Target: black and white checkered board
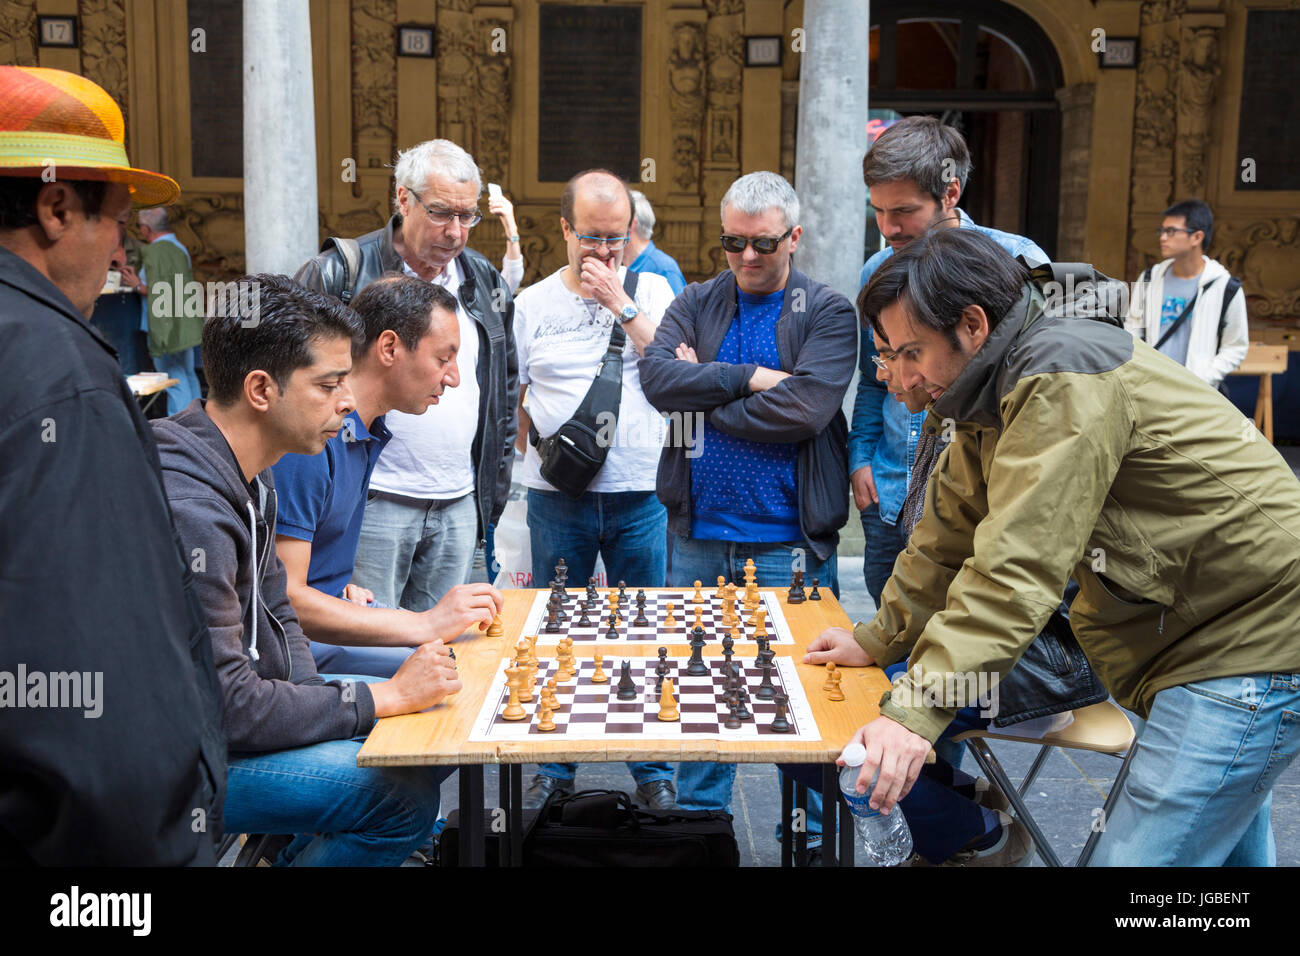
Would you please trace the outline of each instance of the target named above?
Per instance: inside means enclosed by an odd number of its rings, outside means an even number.
[[[575,644],[594,643],[615,647],[622,643],[688,643],[698,607],[701,611],[701,622],[707,642],[715,644],[730,632],[721,625],[722,601],[714,596],[716,587],[702,588],[703,604],[693,603],[694,590],[647,589],[646,617],[650,626],[637,628],[630,625],[636,617],[635,589],[627,589],[627,601],[621,606],[617,640],[608,638],[608,589],[599,591],[600,601],[597,611],[590,614],[591,627],[578,627],[581,600],[585,598],[585,590],[569,590],[563,607],[569,618],[560,622],[560,633],[545,633],[549,591],[541,591],[535,597],[524,623],[522,635],[538,635],[538,646],[556,645],[563,637],[571,637]],[[766,610],[765,627],[769,642],[774,645],[793,644],[793,638],[776,592],[759,590],[760,607]],[[741,620],[739,631],[742,641],[752,642],[753,628],[748,625],[751,613],[743,609],[743,591],[738,590],[737,611]],[[675,628],[665,628],[668,602],[674,605]]]
[[[559,709],[551,716],[556,730],[544,733],[537,728],[541,689],[559,667],[554,659],[540,661],[532,703],[521,704],[528,716],[515,722],[502,718],[509,696],[505,672],[508,662],[502,661],[469,738],[474,741],[520,740],[561,736],[571,739],[709,739],[820,740],[819,730],[790,658],[777,657],[771,678],[775,689],[789,697],[786,714],[792,730],[778,735],[770,727],[776,709],[775,702],[755,697],[763,676],[753,658],[733,658],[741,666],[750,698],[747,706],[753,716],[737,729],[724,728],[728,708],[722,699],[724,680],[722,658],[706,658],[710,676],[686,676],[687,658],[669,658],[668,663],[680,714],[679,722],[659,721],[659,693],[655,686],[657,658],[634,659],[629,663],[639,692],[636,700],[617,700],[620,660],[609,654],[602,665],[609,682],[593,684],[594,660],[579,660],[576,678],[555,686]]]

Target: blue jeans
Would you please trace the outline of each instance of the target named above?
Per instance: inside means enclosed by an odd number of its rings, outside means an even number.
[[[367,497],[351,581],[374,592],[376,602],[417,612],[431,609],[455,586],[469,582],[477,540],[477,507],[474,492],[455,499],[420,499],[374,491]]]
[[[568,570],[567,587],[584,587],[592,575],[598,553],[603,560],[610,585],[623,579],[631,589],[663,586],[666,570],[666,512],[653,491],[604,493],[587,491],[578,501],[558,492],[529,489],[527,497],[527,519],[529,527],[534,587],[545,588],[554,577],[554,567],[564,557]],[[660,762],[628,762],[628,768],[639,785],[672,778],[672,765]],[[573,780],[577,765],[573,763],[542,764],[538,773],[564,780]]]
[[[184,409],[195,399],[200,398],[200,388],[194,364],[195,348],[187,348],[178,352],[165,354],[153,357],[154,366],[159,371],[179,380],[179,384],[166,389],[168,416],[173,415]]]
[[[441,783],[454,771],[454,767],[358,767],[355,760],[365,738],[334,740],[281,751],[247,755],[229,755],[225,823],[229,832],[299,834],[279,860],[295,866],[398,866],[430,839],[438,818]],[[331,675],[326,680],[348,679]]]
[[[784,543],[740,542],[695,539],[676,535],[673,540],[673,561],[670,587],[690,587],[694,581],[715,582],[719,575],[731,582],[742,582],[746,559],[754,560],[756,582],[760,588],[781,588],[789,586],[796,560],[802,557],[805,583],[809,587],[814,577],[838,597],[837,561],[834,553],[821,563],[805,542]],[[677,771],[678,806],[684,809],[721,809],[729,812],[736,769],[735,765],[712,762],[682,762]],[[809,793],[807,821],[810,846],[820,845],[821,805],[819,792],[813,791]]]
[[[1269,819],[1272,785],[1300,751],[1300,673],[1262,673],[1187,683],[1158,692],[1147,720],[1138,722],[1138,749],[1122,791],[1104,828],[1092,866],[1271,866],[1276,864],[1276,851]]]
[[[877,607],[880,606],[883,588],[891,574],[898,555],[906,548],[907,540],[903,534],[901,521],[891,525],[881,520],[878,504],[872,504],[860,512],[864,535],[864,575],[866,587]]]

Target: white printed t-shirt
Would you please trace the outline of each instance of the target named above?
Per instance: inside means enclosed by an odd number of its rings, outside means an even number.
[[[595,378],[598,365],[608,346],[615,315],[603,307],[596,307],[594,319],[585,299],[567,289],[561,277],[567,266],[517,294],[514,326],[520,386],[527,385],[526,409],[541,438],[552,435],[575,413]],[[655,489],[657,467],[666,430],[664,418],[646,401],[639,379],[639,354],[628,336],[623,349],[623,386],[614,440],[604,464],[587,490],[597,492],[647,491]],[[635,298],[638,307],[657,327],[674,296],[668,282],[659,275],[640,273]],[[521,480],[526,487],[551,491],[556,490],[541,477],[538,451],[528,441]],[[620,282],[625,277],[626,267],[619,267]]]
[[[372,490],[431,500],[455,499],[468,494],[474,489],[472,446],[478,429],[480,390],[477,375],[479,340],[477,324],[460,303],[458,294],[461,278],[458,262],[454,258],[432,282],[445,288],[456,298],[460,343],[456,358],[460,380],[458,387],[444,389],[437,405],[432,405],[420,416],[392,410],[383,417],[393,436],[375,465],[370,484]],[[403,262],[404,274],[417,275]]]

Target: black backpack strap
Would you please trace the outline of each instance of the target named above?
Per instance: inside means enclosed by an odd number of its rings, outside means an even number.
[[[357,291],[361,264],[361,254],[359,244],[355,238],[329,237],[323,243],[321,251],[325,252],[332,248],[337,250],[344,268],[344,281],[338,297],[346,304],[349,303]]]
[[[1240,278],[1230,275],[1223,294],[1216,341],[1221,349],[1223,335],[1226,329],[1227,313],[1231,302],[1241,288],[1242,284]]]

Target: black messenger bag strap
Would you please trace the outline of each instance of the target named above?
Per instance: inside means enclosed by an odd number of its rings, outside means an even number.
[[[626,343],[626,334],[616,316],[606,351],[598,368],[596,376],[579,406],[569,420],[584,424],[593,431],[598,431],[604,423],[598,420],[602,413],[611,413],[615,425],[621,404],[622,376],[622,353]],[[623,285],[626,293],[635,301],[638,274],[629,269],[626,273]],[[543,440],[530,420],[529,441],[536,449]]]

